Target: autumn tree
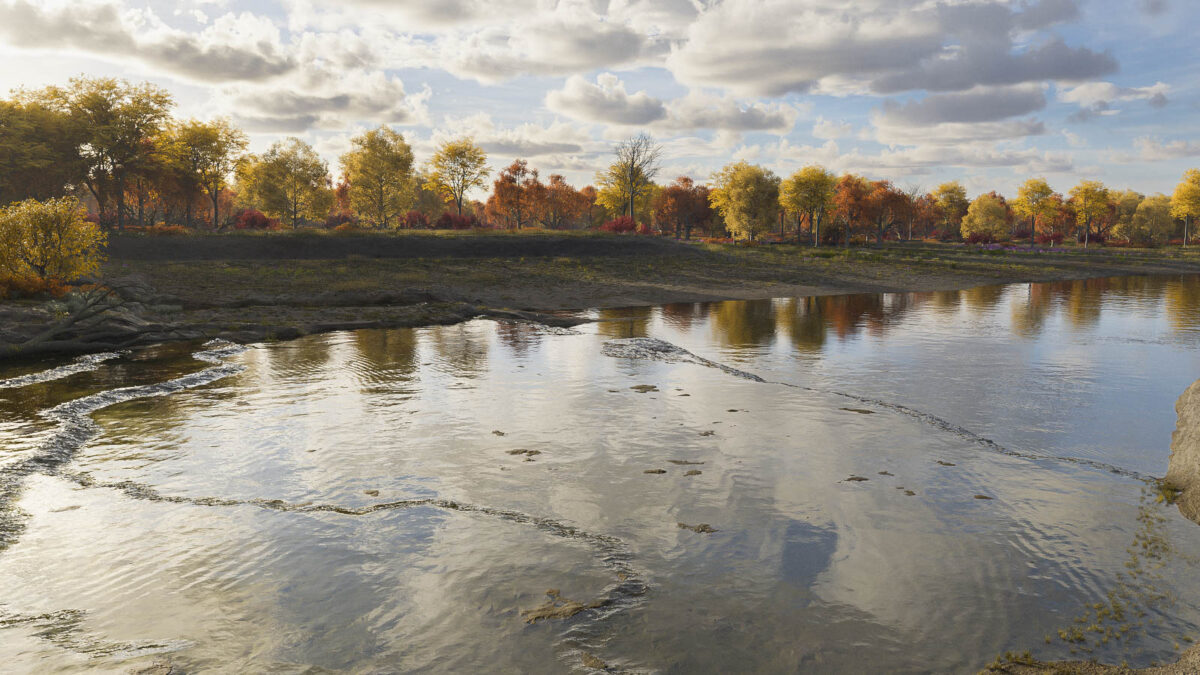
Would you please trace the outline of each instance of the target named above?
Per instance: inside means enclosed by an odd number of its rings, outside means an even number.
[[[1177,186],[1171,198],[1171,216],[1184,221],[1184,230],[1183,247],[1187,246],[1190,233],[1190,226],[1194,218],[1200,217],[1200,169],[1190,169],[1185,172],[1183,179]]]
[[[819,246],[821,225],[825,214],[832,210],[838,179],[834,174],[817,165],[812,165],[799,170],[782,182],[780,193],[780,203],[783,208],[796,214],[798,218],[803,217],[808,219],[813,246]],[[800,224],[797,220],[797,243],[800,243]]]
[[[741,161],[727,166],[713,176],[713,186],[709,196],[710,203],[720,214],[724,220],[726,227],[735,238],[740,236],[752,240],[758,234],[769,231],[776,218],[779,208],[779,193],[780,179],[772,172],[760,166]]]
[[[844,226],[844,246],[849,247],[852,234],[862,221],[867,210],[869,197],[873,188],[872,183],[865,178],[854,174],[846,174],[839,178],[835,189],[834,200],[835,214]]]
[[[238,166],[238,184],[247,199],[259,205],[267,214],[286,220],[294,229],[305,220],[322,219],[328,212],[333,200],[333,194],[326,164],[309,145],[297,138],[292,137],[275,143],[261,156],[250,155]]]
[[[487,158],[486,152],[469,138],[447,141],[438,150],[429,161],[429,185],[447,201],[455,204],[458,215],[462,216],[465,197],[471,190],[484,187],[490,171],[486,164]]]
[[[1054,193],[1045,178],[1031,178],[1024,182],[1018,190],[1017,199],[1013,201],[1012,206],[1014,212],[1022,217],[1029,219],[1030,239],[1030,247],[1034,246],[1036,239],[1037,227],[1039,219],[1044,220],[1053,216],[1054,205],[1051,199]]]
[[[209,201],[213,229],[220,228],[220,195],[248,142],[245,134],[225,119],[218,119],[211,122],[205,122],[193,119],[171,125],[165,136],[164,151],[175,174],[182,193],[186,201],[186,224],[190,227],[192,223],[192,196],[203,191]]]
[[[349,185],[349,200],[352,210],[376,228],[390,228],[414,203],[413,158],[412,149],[401,134],[384,125],[354,137],[351,141],[352,149],[341,156],[340,163],[344,177]]]
[[[125,197],[128,179],[147,159],[154,146],[149,141],[160,132],[173,104],[173,98],[164,90],[147,82],[136,85],[113,78],[75,78],[65,87],[51,87],[24,96],[30,100],[64,112],[70,120],[74,132],[79,134],[79,155],[85,166],[85,183],[102,208],[110,203],[114,204],[117,227],[123,227],[126,212]]]
[[[961,233],[964,239],[979,239],[985,241],[992,241],[1003,238],[1008,234],[1009,222],[1008,210],[1003,200],[997,195],[993,193],[980,195],[970,204],[966,215],[961,222]]]
[[[501,171],[493,186],[492,193],[487,202],[486,211],[488,219],[509,229],[520,229],[533,219],[534,201],[537,197],[535,186],[540,186],[537,169],[529,169],[526,161],[518,159]]]
[[[102,261],[106,238],[105,234],[96,224],[85,221],[86,211],[74,196],[40,201],[30,199],[15,203],[0,209],[0,270],[8,276],[18,278],[31,277],[68,281],[97,272]]]
[[[1109,207],[1109,191],[1100,181],[1086,180],[1081,182],[1070,190],[1069,196],[1076,213],[1076,224],[1083,228],[1083,242],[1085,249],[1089,242],[1093,222],[1107,214]]]
[[[597,174],[596,179],[600,192],[608,191],[614,195],[614,201],[619,199],[623,207],[622,213],[636,219],[637,202],[648,194],[659,169],[662,152],[662,147],[646,134],[640,134],[619,143],[615,150],[616,160],[606,171]]]
[[[552,229],[563,229],[584,217],[591,203],[589,199],[567,182],[564,176],[557,174],[552,174],[545,185],[539,184],[533,189],[534,197],[534,210],[543,226]]]
[[[1127,222],[1123,220],[1117,224],[1115,233],[1130,242],[1141,244],[1160,244],[1167,241],[1175,228],[1175,220],[1171,214],[1171,197],[1160,194],[1140,199],[1132,216]]]
[[[696,184],[689,176],[680,176],[656,195],[653,206],[656,220],[672,227],[675,237],[689,239],[694,228],[703,225],[712,219],[713,215],[707,187]]]
[[[933,193],[942,219],[941,226],[943,238],[959,237],[961,220],[965,217],[969,204],[966,195],[966,190],[958,180],[940,184]]]
[[[896,221],[903,217],[907,205],[905,195],[886,179],[872,182],[865,203],[865,211],[869,218],[876,226],[876,243],[881,245],[883,241],[887,230],[891,228]]]
[[[56,109],[41,99],[0,101],[0,205],[29,198],[42,200],[60,196],[76,183],[81,186],[87,169],[77,150],[82,142],[80,131],[64,111]]]

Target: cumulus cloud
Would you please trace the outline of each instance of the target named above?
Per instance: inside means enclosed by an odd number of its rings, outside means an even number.
[[[557,122],[546,125],[529,123],[507,128],[498,126],[488,113],[477,113],[466,117],[444,119],[432,136],[431,142],[435,145],[454,138],[469,137],[490,153],[512,158],[541,158],[544,164],[547,158],[596,151],[607,146],[594,142],[586,131],[567,123]]]
[[[221,82],[233,80],[253,81],[271,78],[293,70],[297,64],[283,47],[279,31],[270,20],[248,13],[226,14],[214,20],[199,32],[189,33],[168,27],[150,10],[126,10],[114,2],[55,4],[30,2],[26,0],[6,0],[0,3],[0,35],[9,43],[26,48],[68,47],[107,58],[132,59],[190,79],[207,82]]]
[[[1043,109],[1046,105],[1046,100],[1041,86],[1022,85],[1014,87],[991,88],[981,87],[966,92],[931,95],[919,100],[898,104],[890,101],[885,102],[881,119],[887,124],[901,126],[923,126],[947,123],[969,123],[990,122],[1027,114]]]
[[[1134,145],[1140,159],[1148,161],[1155,161],[1187,158],[1200,156],[1200,142],[1180,140],[1166,141],[1152,137],[1140,137],[1134,140]]]
[[[853,131],[853,126],[849,123],[833,120],[828,120],[823,117],[818,117],[813,126],[812,135],[817,138],[825,140],[833,140],[850,135]]]
[[[552,110],[579,119],[595,122],[634,125],[643,125],[662,119],[666,116],[666,108],[663,102],[642,91],[630,94],[617,76],[610,73],[598,75],[594,84],[579,75],[570,76],[561,90],[551,91],[546,98],[546,104]]]
[[[1078,104],[1081,108],[1070,116],[1069,120],[1079,122],[1086,121],[1096,116],[1105,116],[1119,114],[1120,110],[1114,107],[1115,102],[1145,101],[1153,108],[1164,108],[1169,102],[1167,95],[1170,91],[1170,86],[1161,82],[1145,87],[1121,87],[1109,82],[1088,82],[1073,87],[1060,90],[1057,97],[1060,101]]]

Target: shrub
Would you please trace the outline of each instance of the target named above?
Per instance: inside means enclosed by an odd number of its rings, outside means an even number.
[[[637,230],[638,235],[652,235],[653,232],[648,224],[642,224],[638,225]]]
[[[1019,228],[1014,233],[1013,238],[1018,239],[1028,239],[1031,235],[1031,230],[1027,228]]]
[[[325,228],[336,229],[344,225],[351,225],[356,227],[359,223],[359,218],[354,214],[347,211],[339,211],[328,215],[325,222]]]
[[[966,243],[971,244],[986,244],[993,243],[995,240],[994,236],[990,233],[984,232],[970,232],[965,239]]]
[[[34,276],[8,276],[0,278],[0,299],[38,298],[43,297],[61,298],[69,290],[67,286],[57,279],[45,279]]]
[[[403,217],[401,221],[402,226],[409,229],[415,229],[417,228],[428,229],[430,225],[428,217],[422,212],[414,210],[410,210]]]
[[[479,220],[473,215],[461,215],[444,212],[438,219],[435,224],[436,229],[451,229],[458,230],[471,229],[479,226]]]
[[[614,233],[626,233],[635,231],[636,225],[632,217],[628,216],[622,216],[604,223],[600,228],[602,231]]]
[[[1064,234],[1057,232],[1054,233],[1038,235],[1036,241],[1041,244],[1047,244],[1060,245],[1064,239]]]
[[[70,197],[39,202],[31,199],[9,205],[0,210],[0,274],[19,279],[29,277],[67,281],[95,273],[104,257],[103,250],[106,245],[106,235],[98,225],[85,220],[86,212],[77,200]]]
[[[181,225],[167,225],[164,223],[158,223],[152,226],[147,227],[142,230],[145,234],[155,236],[172,236],[189,235],[193,232],[188,228]]]
[[[234,225],[235,229],[244,230],[277,230],[282,228],[280,221],[277,219],[270,218],[256,209],[248,208],[239,210],[235,215],[234,220]]]
[[[332,228],[334,232],[344,234],[359,232],[360,229],[355,222],[347,222],[337,225]]]

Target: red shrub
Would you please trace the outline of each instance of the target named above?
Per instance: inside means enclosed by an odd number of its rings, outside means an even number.
[[[1049,244],[1060,245],[1064,239],[1064,234],[1056,232],[1048,235],[1044,234],[1038,235],[1036,241],[1041,244]]]
[[[427,229],[430,225],[428,217],[424,213],[415,210],[411,210],[402,218],[402,226],[409,229],[417,229],[415,228]]]
[[[976,232],[971,234],[964,240],[969,244],[985,244],[994,242],[994,237],[989,234]]]
[[[255,209],[242,209],[235,213],[234,220],[234,225],[235,229],[244,230],[248,229],[253,230],[276,230],[282,228],[279,220],[270,218],[261,212]]]
[[[471,229],[479,226],[479,220],[473,215],[461,215],[445,212],[438,219],[435,224],[436,229],[452,229],[456,230]]]
[[[1028,239],[1031,235],[1031,230],[1027,228],[1020,228],[1022,229],[1017,229],[1013,235],[1015,239]]]
[[[600,228],[601,231],[616,233],[626,233],[636,231],[636,225],[632,217],[628,216],[621,216],[621,217],[611,220],[603,224]]]
[[[357,216],[349,212],[343,211],[339,211],[328,215],[325,222],[325,228],[335,229],[343,225],[347,225],[358,226],[359,220]]]

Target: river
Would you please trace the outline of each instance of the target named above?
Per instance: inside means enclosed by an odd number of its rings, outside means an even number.
[[[1141,665],[1170,659],[1200,633],[1200,529],[1157,500],[1151,477],[1165,474],[1176,398],[1200,373],[1200,277],[1133,277],[939,292],[744,301],[594,311],[594,322],[572,330],[486,320],[445,327],[332,333],[261,345],[177,344],[73,360],[0,366],[0,663],[13,672],[121,672],[159,662],[186,672],[666,672],[975,672],[1007,649],[1047,659],[1090,658]]]

